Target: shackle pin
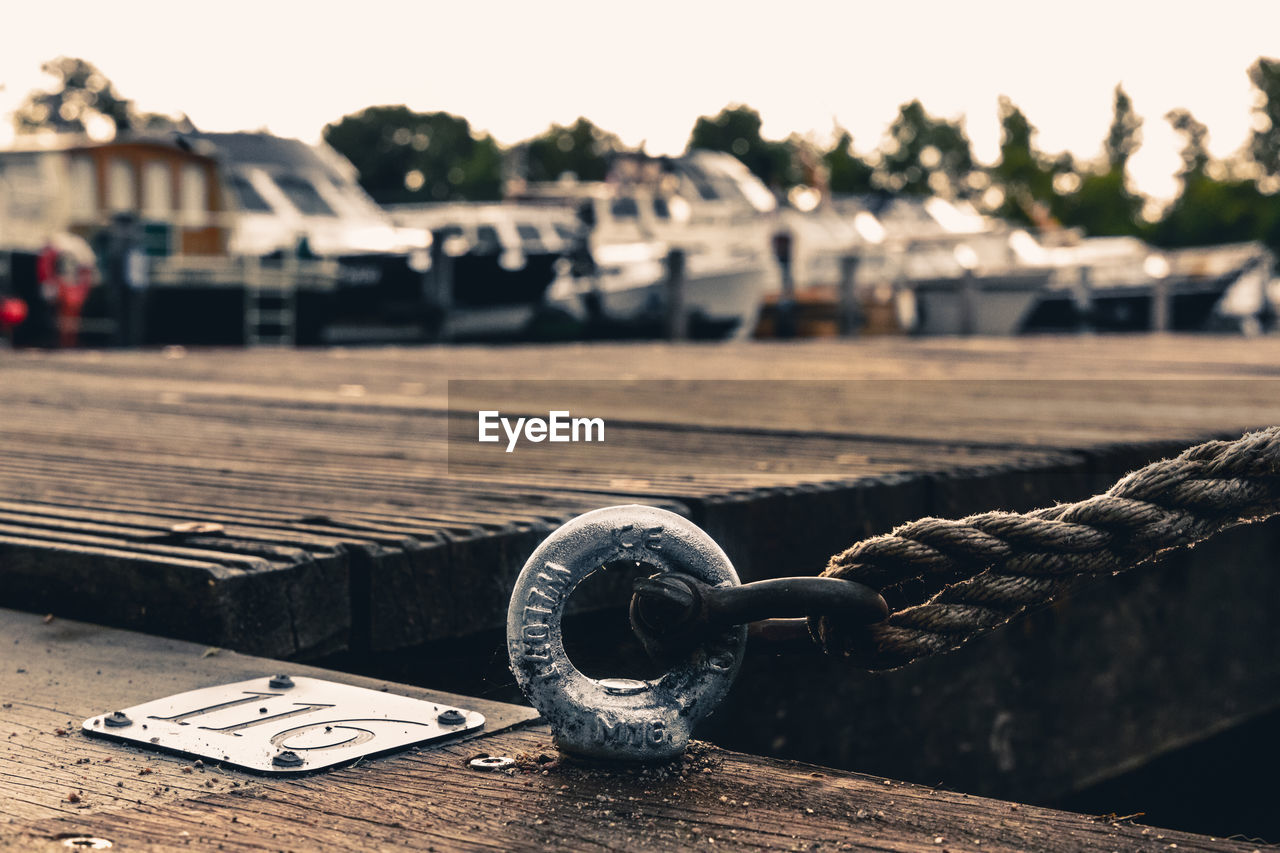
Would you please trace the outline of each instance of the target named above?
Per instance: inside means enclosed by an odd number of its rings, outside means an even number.
[[[869,623],[883,620],[888,614],[888,605],[876,590],[857,582],[825,577],[789,577],[764,580],[737,586],[715,587],[681,572],[665,572],[634,580],[630,614],[633,630],[651,653],[660,654],[686,646],[706,635],[735,626],[767,620],[773,624],[758,633],[762,636],[790,637],[804,630],[803,620],[792,621],[793,617],[836,615]]]

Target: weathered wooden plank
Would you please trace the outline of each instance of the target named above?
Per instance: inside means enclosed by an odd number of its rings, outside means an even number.
[[[126,780],[127,793],[150,792],[169,785],[175,797],[204,785],[197,785],[180,768],[190,762],[83,737],[78,731],[80,722],[93,714],[205,686],[248,679],[281,671],[282,663],[181,641],[164,639],[58,618],[46,622],[41,616],[0,609],[0,648],[4,648],[4,664],[0,671],[0,729],[0,802],[10,818],[36,819],[82,812],[80,805],[109,808],[128,799],[116,783]],[[464,705],[487,715],[487,732],[537,717],[531,709],[397,685],[397,692],[433,701]],[[375,689],[388,689],[387,683],[291,663],[285,671]],[[68,803],[66,786],[75,783],[84,792],[80,803]],[[89,756],[96,770],[75,762]],[[139,775],[141,768],[150,766],[157,772]]]
[[[349,609],[318,594],[330,587],[326,578],[336,572],[344,576],[337,588],[342,596],[345,590],[345,565],[338,563],[317,573],[310,570],[314,562],[306,558],[295,565],[297,573],[287,578],[274,577],[265,559],[245,570],[170,555],[160,556],[91,544],[70,543],[54,545],[47,540],[0,536],[0,564],[5,570],[5,588],[0,597],[7,606],[101,618],[124,626],[146,626],[173,636],[200,638],[215,643],[219,638],[242,647],[274,650],[279,654],[295,654],[304,649],[311,651],[344,644]]]
[[[312,655],[347,645],[350,666],[377,667],[379,653],[496,629],[502,622],[510,579],[541,536],[566,517],[603,505],[635,501],[667,506],[689,515],[723,544],[746,579],[819,571],[827,556],[853,541],[925,514],[952,516],[992,508],[1020,509],[1084,496],[1106,486],[1124,471],[1204,437],[1280,421],[1280,340],[1185,338],[919,341],[703,346],[610,345],[496,349],[479,347],[256,353],[0,353],[0,514],[8,544],[0,548],[0,604],[93,618],[275,655]],[[517,454],[466,459],[446,453],[449,423],[468,425],[479,394],[446,379],[497,380],[489,391],[533,411],[546,407],[533,380],[584,380],[612,431],[604,456]],[[1223,703],[1204,715],[1194,702],[1173,729],[1143,719],[1158,692],[1115,694],[1139,735],[1105,755],[1079,755],[1073,773],[1048,762],[1040,783],[992,770],[988,754],[965,779],[990,792],[1070,784],[1239,717],[1239,707],[1258,709],[1277,694],[1273,679],[1219,684]],[[807,664],[781,673],[796,703],[811,702],[838,732],[854,722],[813,697],[824,671]],[[978,743],[990,719],[936,707],[938,717],[961,719],[958,740]],[[219,536],[154,537],[180,521],[221,524]],[[946,752],[940,748],[894,772],[932,779]],[[909,691],[892,691],[895,701],[866,711],[891,721],[917,704]],[[1265,561],[1253,542],[1227,557],[1245,573]],[[987,671],[950,662],[952,687]],[[865,744],[853,736],[835,753],[855,765]],[[770,748],[778,733],[752,731],[752,748]],[[1164,592],[1188,606],[1188,586],[1172,584]],[[1038,762],[1031,743],[1020,769]]]
[[[526,711],[485,701],[449,698],[489,715],[491,735],[433,749],[414,750],[303,779],[268,779],[84,737],[74,730],[74,722],[108,706],[274,671],[280,664],[228,653],[205,657],[198,646],[79,624],[0,611],[0,646],[14,650],[0,676],[0,849],[63,849],[61,839],[78,835],[104,838],[127,850],[467,849],[682,850],[698,847],[737,850],[1137,850],[1252,851],[1255,846],[935,790],[879,778],[698,746],[681,762],[656,768],[621,768],[559,761],[541,725],[500,731],[527,718]],[[477,754],[511,755],[522,762],[511,774],[473,772],[466,761]],[[370,680],[291,666],[292,671],[371,687]],[[407,695],[438,696],[419,689],[383,684]]]
[[[1010,452],[946,443],[893,443],[789,432],[683,430],[667,436],[660,425],[627,427],[611,447],[607,473],[557,464],[446,473],[438,451],[424,450],[418,437],[445,423],[440,413],[425,412],[422,418],[392,415],[385,409],[299,410],[277,401],[240,400],[237,404],[181,405],[161,396],[146,404],[126,370],[123,383],[103,386],[101,371],[72,398],[15,395],[28,406],[0,425],[5,466],[15,477],[4,484],[14,513],[33,500],[60,507],[80,524],[124,523],[109,512],[77,516],[78,507],[126,500],[149,515],[224,524],[228,535],[201,542],[217,561],[234,561],[242,538],[270,537],[283,547],[296,541],[304,521],[324,519],[323,531],[345,551],[349,584],[349,646],[359,649],[397,648],[502,623],[502,594],[514,571],[550,527],[579,512],[609,503],[640,501],[678,508],[673,500],[723,504],[790,496],[809,482],[853,480],[910,466],[943,469],[950,465],[1009,465]],[[8,602],[32,608],[84,614],[78,603],[45,596],[49,587],[29,583]],[[338,641],[343,621],[321,611],[296,621],[303,630],[323,624],[330,631],[313,642],[299,642],[293,653],[308,654]],[[278,514],[270,524],[227,515],[247,510]],[[289,583],[298,590],[327,589],[337,602],[341,585]],[[757,459],[746,477],[733,472],[744,452]],[[271,567],[282,579],[302,573],[286,562]],[[39,567],[44,579],[64,563],[59,556]],[[200,639],[235,645],[234,637],[206,632]],[[38,524],[23,516],[29,528],[57,526],[48,512]],[[165,622],[120,623],[166,631]],[[663,451],[669,474],[655,466],[655,450]],[[379,511],[376,548],[369,513]],[[286,645],[250,649],[286,655]],[[1054,457],[1032,450],[1020,455],[1045,461]]]
[[[383,850],[667,850],[710,849],[749,850],[1026,851],[1129,850],[1253,851],[1254,845],[954,794],[857,775],[712,750],[701,751],[680,773],[672,769],[648,774],[560,765],[546,771],[483,775],[465,769],[467,759],[481,752],[535,757],[550,754],[545,730],[493,736],[469,745],[395,757],[320,777],[285,783],[237,783],[212,772],[191,774],[186,791],[128,779],[130,789],[142,788],[142,803],[37,821],[20,821],[5,832],[15,847],[70,834],[105,837],[129,849],[303,850],[308,849]]]

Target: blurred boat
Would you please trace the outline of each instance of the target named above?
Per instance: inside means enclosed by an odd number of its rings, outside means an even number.
[[[838,331],[840,262],[851,263],[852,280],[847,284],[869,331],[894,331],[926,335],[970,334],[999,335],[1052,331],[1260,330],[1275,318],[1274,303],[1268,296],[1275,259],[1260,242],[1163,251],[1133,237],[1088,237],[1072,231],[1034,233],[977,213],[970,206],[935,198],[913,199],[870,196],[836,199],[807,214],[792,213],[787,221],[797,236],[797,276],[801,279],[797,306],[803,331],[834,335]],[[775,296],[766,307],[766,320],[759,334],[775,335],[781,304]],[[852,225],[853,236],[833,237],[832,212]]]
[[[398,226],[359,186],[355,167],[326,144],[311,145],[265,133],[238,132],[234,133],[191,133],[176,137],[177,144],[206,153],[217,161],[233,210],[227,251],[230,255],[260,258],[275,264],[289,257],[336,261],[336,281],[317,311],[328,319],[309,336],[329,341],[352,338],[419,336],[426,321],[423,300],[424,277],[430,265],[430,237],[424,230]]]
[[[668,258],[674,250],[683,255],[683,301],[694,337],[722,337],[747,334],[753,326],[763,296],[775,278],[768,246],[770,216],[777,204],[769,190],[736,158],[719,152],[696,151],[679,158],[621,160],[609,181],[602,183],[561,182],[529,186],[519,198],[535,203],[556,205],[576,213],[584,246],[589,250],[590,263],[561,265],[547,295],[547,306],[579,320],[588,336],[656,336],[662,333],[668,299]]]
[[[84,306],[88,327],[98,323],[104,341],[118,337],[125,322],[127,290],[113,273],[127,269],[114,237],[128,231],[138,251],[149,255],[226,256],[229,230],[217,163],[211,156],[176,145],[172,138],[122,138],[108,142],[94,142],[84,137],[68,135],[32,138],[0,154],[0,250],[5,250],[4,274],[12,291],[24,294],[31,308],[26,321],[15,332],[16,342],[39,345],[53,342],[56,307],[36,259],[48,247],[56,248],[61,235],[69,235],[98,247],[106,286],[95,289]]]
[[[57,233],[69,233],[94,243],[104,274],[105,313],[119,329],[128,325],[127,343],[231,343],[254,339],[319,342],[338,317],[417,326],[430,242],[427,233],[396,227],[356,184],[354,168],[333,150],[263,133],[190,133],[124,135],[102,143],[79,136],[39,138],[23,147],[0,152],[0,193],[4,248],[33,251]],[[115,270],[122,253],[142,257],[127,277]],[[257,305],[259,295],[270,290],[277,303],[269,309]],[[257,319],[270,315],[272,332],[261,335]],[[144,316],[130,319],[126,314],[145,301]]]
[[[1019,262],[1009,243],[1015,231],[1003,222],[979,215],[972,207],[935,198],[868,196],[829,199],[805,214],[792,210],[784,221],[795,237],[796,302],[802,327],[836,333],[841,286],[845,287],[868,331],[936,335],[959,334],[1009,335],[1018,333],[1042,296],[1053,270]],[[767,308],[768,320],[757,333],[764,336],[778,333],[777,316],[787,308],[775,297]],[[828,303],[829,320],[822,321],[822,303]]]
[[[1053,271],[1045,265],[1023,263],[1012,247],[1022,232],[1003,221],[979,214],[970,204],[933,197],[921,199],[894,199],[875,207],[875,215],[884,228],[881,278],[888,272],[903,296],[902,322],[913,333],[929,335],[969,334],[1010,335],[1020,331],[1043,295]]]
[[[430,231],[436,248],[429,299],[435,316],[433,337],[448,340],[555,335],[557,330],[548,326],[556,321],[546,309],[547,292],[557,275],[557,266],[568,250],[575,230],[572,216],[565,210],[535,205],[458,202],[454,203],[390,205],[388,209],[397,224]]]
[[[1063,244],[1045,246],[1026,235],[1015,241],[1015,249],[1026,262],[1051,266],[1054,272],[1048,287],[1022,330],[1031,332],[1088,329],[1107,332],[1168,331],[1255,331],[1261,328],[1269,309],[1266,292],[1276,260],[1263,244],[1255,242],[1166,250],[1159,250],[1134,237],[1074,238]]]

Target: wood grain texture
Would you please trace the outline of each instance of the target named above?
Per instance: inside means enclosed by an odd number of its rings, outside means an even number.
[[[1280,422],[1280,338],[1146,337],[878,340],[708,345],[623,344],[272,351],[0,352],[0,605],[111,624],[274,657],[313,657],[345,649],[351,666],[370,671],[385,653],[441,642],[470,645],[477,670],[496,659],[478,633],[502,629],[511,582],[528,554],[561,520],[599,506],[633,501],[663,506],[691,517],[722,545],[745,580],[820,571],[830,553],[923,515],[953,516],[995,508],[1018,510],[1092,495],[1129,469],[1208,437]],[[1001,796],[1052,797],[1275,705],[1280,685],[1270,651],[1271,628],[1256,606],[1273,592],[1257,578],[1275,534],[1253,529],[1234,538],[1235,550],[1199,550],[1175,571],[1115,582],[997,634],[983,649],[873,681],[817,656],[794,662],[753,655],[716,737],[755,751],[854,767]],[[468,430],[480,405],[545,414],[550,393],[610,423],[604,454],[586,453],[448,454],[450,425]],[[399,678],[432,685],[433,671],[414,660]],[[824,679],[838,680],[842,690],[814,694]],[[1056,661],[1054,679],[1039,677],[1047,658]],[[178,532],[193,522],[213,529]]]
[[[84,737],[68,725],[104,707],[154,697],[164,692],[276,670],[281,664],[228,653],[207,656],[195,645],[0,611],[0,640],[7,652],[0,690],[0,850],[62,850],[61,838],[83,835],[106,838],[122,850],[528,850],[728,850],[1037,851],[1252,851],[1253,845],[996,801],[808,765],[760,758],[698,744],[684,760],[657,768],[620,768],[558,761],[547,730],[516,708],[460,698],[490,715],[492,734],[434,749],[413,750],[300,779],[264,778]],[[474,772],[466,762],[479,754],[510,755],[520,762],[511,773]],[[370,686],[369,681],[329,672],[327,678]],[[425,693],[412,687],[383,685],[411,696]],[[321,671],[290,666],[295,673],[326,677]]]
[[[142,795],[40,821],[19,820],[0,829],[0,835],[16,847],[73,833],[108,838],[124,849],[321,850],[613,850],[634,851],[719,850],[1047,851],[1253,851],[1256,846],[945,792],[848,773],[713,750],[703,751],[677,766],[647,772],[551,764],[546,771],[532,769],[540,755],[551,755],[547,731],[535,728],[434,750],[382,759],[357,767],[295,781],[260,781],[213,771],[191,773],[184,789],[129,779],[129,790]],[[468,770],[467,759],[480,753],[527,756],[532,765],[509,775]]]
[[[1280,422],[1280,339],[1147,336],[1138,338],[900,339],[716,345],[611,344],[528,347],[441,347],[278,351],[0,352],[0,605],[60,613],[279,657],[404,648],[502,625],[502,596],[529,551],[557,524],[584,511],[608,504],[644,502],[688,514],[722,543],[745,578],[818,572],[827,556],[856,540],[925,514],[946,515],[1083,497],[1132,467],[1201,439]],[[533,380],[556,380],[556,400],[568,395],[611,425],[601,453],[448,454],[450,425],[471,431],[474,410],[486,400],[523,414],[547,411],[547,387]],[[173,527],[194,522],[221,525],[215,534],[178,534]]]
[[[4,649],[0,680],[0,796],[2,811],[12,818],[39,819],[101,807],[158,791],[175,796],[204,786],[208,779],[194,780],[180,769],[190,761],[153,754],[82,736],[78,728],[89,716],[198,688],[239,681],[284,671],[293,675],[317,677],[377,690],[391,689],[387,682],[243,655],[230,651],[56,618],[51,619],[0,609],[0,649]],[[532,709],[397,685],[395,690],[411,697],[462,705],[486,715],[486,731],[495,731],[537,717]],[[66,799],[73,790],[80,799],[74,804]]]

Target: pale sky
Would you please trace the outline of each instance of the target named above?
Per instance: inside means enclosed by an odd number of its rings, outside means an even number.
[[[718,2],[501,0],[446,2],[231,0],[209,3],[65,1],[6,3],[0,47],[0,146],[12,139],[9,115],[31,89],[51,85],[38,67],[60,54],[93,61],[141,110],[187,113],[202,130],[268,129],[279,134],[315,142],[324,124],[370,105],[404,103],[418,111],[450,110],[507,145],[583,115],[654,154],[682,151],[695,118],[743,102],[761,111],[766,138],[807,131],[826,141],[835,121],[851,130],[859,151],[873,150],[901,103],[917,96],[934,115],[963,119],[979,159],[990,163],[998,152],[997,97],[1008,94],[1038,128],[1041,149],[1097,156],[1109,122],[1113,87],[1121,81],[1144,119],[1144,145],[1130,165],[1140,189],[1160,198],[1174,194],[1178,141],[1162,117],[1171,107],[1185,107],[1209,127],[1211,152],[1224,157],[1242,146],[1249,132],[1252,96],[1245,69],[1260,55],[1280,56],[1280,1],[1219,0],[1209,3],[1078,0],[1068,3],[928,1],[909,3],[802,0]]]

